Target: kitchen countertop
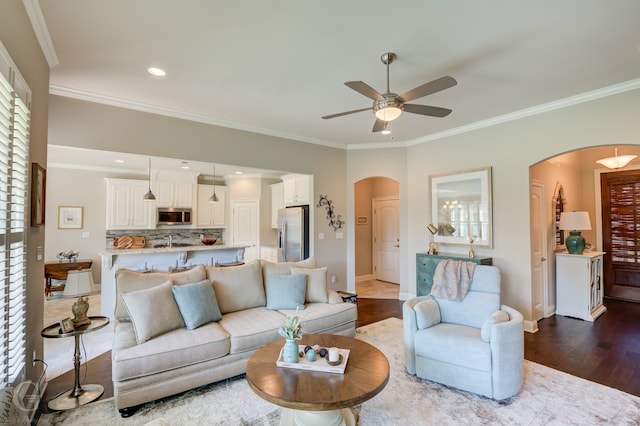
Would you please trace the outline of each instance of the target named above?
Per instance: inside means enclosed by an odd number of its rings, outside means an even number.
[[[155,248],[151,247],[147,247],[138,249],[107,249],[99,254],[109,256],[127,254],[140,254],[163,253],[190,251],[224,250],[242,249],[249,246],[243,245],[208,245],[198,245],[165,247],[159,247]]]

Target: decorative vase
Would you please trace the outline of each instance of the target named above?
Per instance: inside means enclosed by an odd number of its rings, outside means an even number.
[[[299,359],[299,348],[297,343],[295,339],[286,339],[286,342],[283,348],[283,361],[291,363],[297,363]]]
[[[569,234],[570,234],[565,240],[565,245],[569,254],[576,254],[581,255],[584,251],[586,242],[580,231],[570,231]]]

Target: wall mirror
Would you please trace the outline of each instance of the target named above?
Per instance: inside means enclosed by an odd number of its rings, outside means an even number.
[[[431,186],[431,196],[432,219],[438,231],[434,236],[434,241],[439,243],[468,245],[472,237],[475,246],[492,247],[491,167],[479,169],[430,176]]]

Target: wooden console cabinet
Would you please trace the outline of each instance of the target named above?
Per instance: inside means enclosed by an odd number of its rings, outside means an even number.
[[[492,265],[492,257],[481,257],[471,258],[463,256],[442,254],[432,255],[425,253],[416,253],[416,274],[417,282],[416,295],[419,296],[427,295],[430,293],[433,283],[433,277],[437,266],[442,260],[447,259],[472,262],[483,265]]]
[[[68,271],[73,270],[79,270],[90,269],[92,265],[92,260],[78,260],[74,262],[45,262],[45,297],[49,297],[53,291],[64,291],[64,286],[52,286],[52,280],[66,280]]]
[[[573,317],[593,322],[598,317],[607,310],[603,303],[604,290],[603,273],[603,262],[604,252],[586,252],[581,255],[562,253],[556,253],[556,314]]]

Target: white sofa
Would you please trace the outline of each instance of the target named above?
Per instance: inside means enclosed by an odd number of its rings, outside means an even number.
[[[143,273],[126,270],[118,271],[116,278],[117,299],[115,313],[114,341],[112,352],[112,375],[115,403],[123,417],[131,416],[141,404],[224,379],[245,373],[247,360],[256,350],[280,337],[277,331],[283,324],[286,316],[297,314],[293,306],[277,309],[291,293],[280,283],[297,281],[295,275],[305,275],[306,288],[303,292],[304,309],[297,312],[303,321],[304,334],[324,333],[354,336],[357,317],[356,305],[344,302],[337,293],[326,288],[326,268],[316,268],[315,260],[311,258],[297,263],[275,263],[260,261],[233,267],[196,267],[188,271],[176,273]],[[220,319],[189,329],[175,317],[176,307],[167,294],[167,288],[179,287],[183,289],[189,283],[202,284],[202,280],[210,280],[216,299],[208,305],[218,305]],[[178,306],[178,312],[187,318],[183,304]],[[196,301],[186,307],[190,309],[202,302]]]

